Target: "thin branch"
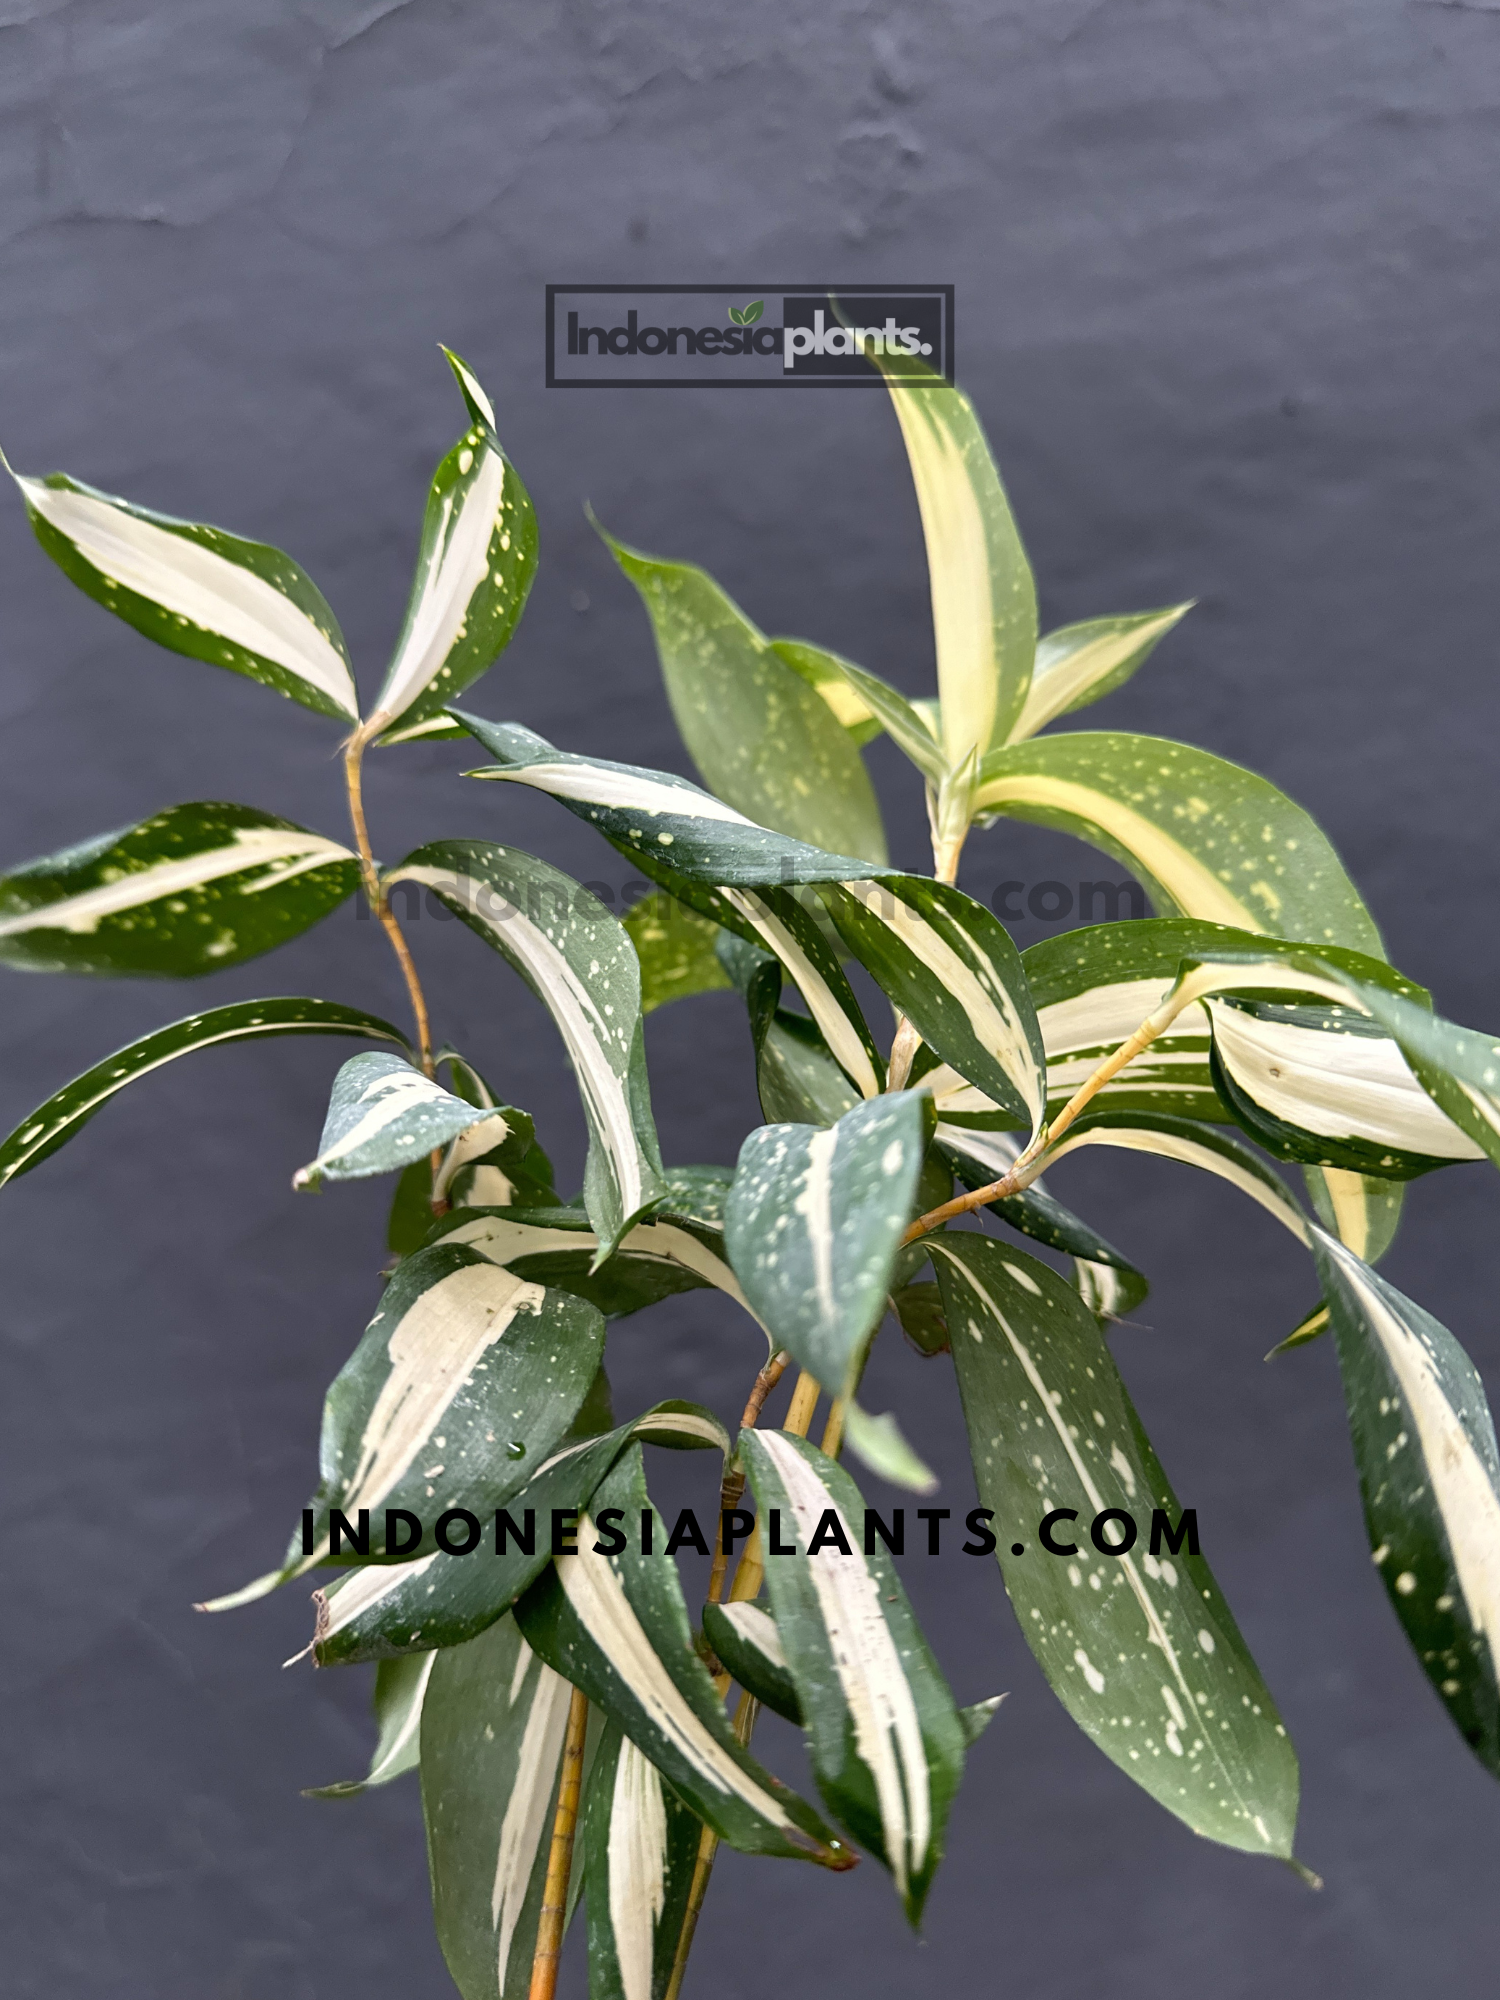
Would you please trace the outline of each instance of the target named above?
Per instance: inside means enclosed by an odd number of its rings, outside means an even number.
[[[344,766],[351,822],[360,859],[363,884],[369,906],[387,933],[405,981],[416,1026],[421,1067],[428,1078],[435,1074],[429,1020],[425,998],[411,953],[381,884],[367,828],[362,791],[362,759],[368,740],[362,728],[349,738],[344,750]]]
[[[589,1709],[588,1699],[576,1686],[572,1691],[562,1757],[560,1781],[531,1978],[528,2000],[554,2000],[566,1914]]]
[[[723,1477],[720,1499],[720,1522],[707,1595],[709,1602],[720,1602],[728,1564],[728,1552],[723,1535],[723,1516],[738,1507],[746,1484],[745,1472],[732,1455]],[[784,1348],[772,1355],[755,1379],[741,1418],[740,1429],[754,1428],[767,1398],[790,1363],[790,1355]]]

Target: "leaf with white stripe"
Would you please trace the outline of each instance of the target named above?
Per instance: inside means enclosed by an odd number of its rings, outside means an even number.
[[[694,1644],[675,1564],[664,1552],[665,1526],[650,1506],[638,1447],[631,1446],[611,1470],[578,1523],[577,1553],[558,1556],[516,1606],[515,1617],[532,1648],[619,1725],[700,1818],[741,1851],[810,1860],[838,1870],[854,1865],[856,1858],[813,1809],[760,1765],[736,1739]],[[617,1554],[599,1545],[611,1522],[610,1509],[619,1509],[614,1531],[625,1543]],[[642,1554],[639,1535],[643,1509],[651,1522],[654,1553]]]
[[[844,941],[939,1058],[1034,1134],[1045,1107],[1045,1056],[1043,1043],[1019,954],[999,919],[954,886],[917,876],[898,876],[879,881],[858,881],[822,893]]]
[[[664,2000],[689,1899],[702,1825],[616,1723],[609,1723],[601,1736],[584,1809],[579,1848],[586,1872],[590,2000]]]
[[[573,879],[534,857],[484,841],[440,841],[417,850],[384,878],[388,885],[407,879],[424,883],[515,968],[551,1013],[574,1068],[591,1137],[584,1186],[585,1208],[599,1236],[599,1262],[636,1220],[658,1203],[663,1191],[659,1150],[650,1110],[642,1034],[639,963],[628,935],[602,903]]]
[[[943,1289],[978,1492],[997,1518],[997,1559],[1023,1632],[1055,1692],[1086,1734],[1135,1781],[1202,1836],[1245,1851],[1290,1859],[1298,1799],[1298,1763],[1275,1708],[1205,1560],[1184,1545],[1173,1554],[1148,1549],[1152,1509],[1163,1509],[1175,1530],[1181,1512],[1096,1323],[1074,1291],[1040,1261],[973,1232],[947,1232],[933,1239],[933,1259]],[[1131,1516],[1141,1537],[1128,1552],[1101,1554],[1088,1528],[1108,1508]],[[1056,1523],[1056,1539],[1076,1545],[1071,1557],[1044,1554],[1027,1531],[1042,1513],[1075,1509],[1075,1520]],[[1100,1532],[1114,1541],[1127,1531],[1117,1519]],[[1011,1555],[1012,1538],[1025,1537],[1024,1554]]]
[[[921,1092],[886,1094],[859,1106],[828,1128],[791,1124],[761,1127],[745,1139],[726,1210],[725,1243],[730,1262],[774,1346],[786,1347],[832,1397],[848,1396],[857,1383],[866,1348],[885,1310],[903,1234],[909,1224],[928,1137],[927,1113]]]
[[[890,685],[837,655],[795,640],[773,640],[773,648],[815,687],[858,743],[883,729],[930,781],[939,782],[946,771],[946,758],[925,713]]]
[[[739,1685],[772,1711],[800,1726],[804,1720],[802,1707],[773,1616],[758,1603],[732,1601],[725,1603],[706,1602],[703,1614],[703,1634],[723,1667]]]
[[[537,527],[530,496],[497,440],[488,402],[464,363],[450,353],[449,360],[470,407],[471,425],[439,464],[431,484],[406,619],[387,676],[366,729],[370,735],[389,729],[407,738],[488,669],[509,642],[522,614],[537,565]]]
[[[1155,611],[1091,619],[1056,630],[1039,640],[1028,697],[1011,731],[1009,741],[1018,742],[1027,739],[1059,717],[1097,701],[1121,686],[1142,666],[1158,644],[1192,608],[1192,601]]]
[[[54,472],[43,479],[14,474],[38,542],[72,581],[94,600],[154,641],[178,653],[243,674],[322,714],[357,722],[358,700],[344,640],[328,603],[304,571],[280,550],[218,529],[159,514]]]
[[[0,878],[0,963],[32,971],[189,978],[224,969],[275,948],[316,923],[358,888],[360,864],[349,849],[285,820],[249,807],[214,802],[178,805],[145,820],[16,867]]]
[[[379,1017],[334,1003],[308,998],[273,998],[240,1002],[188,1017],[128,1045],[68,1084],[35,1110],[0,1144],[0,1185],[30,1170],[63,1145],[122,1088],[179,1057],[199,1049],[281,1035],[330,1033],[407,1044],[401,1031]]]
[[[727,988],[731,983],[714,950],[720,927],[663,890],[635,902],[622,921],[640,960],[643,1016],[676,999]]]
[[[983,429],[968,397],[914,360],[887,355],[876,359],[886,376],[906,447],[923,525],[930,581],[943,745],[950,768],[957,769],[968,754],[1005,741],[1027,698],[1037,641],[1036,593],[1031,569]]]
[[[682,739],[707,785],[721,798],[764,825],[831,851],[861,854],[880,867],[887,853],[878,804],[857,748],[826,702],[779,654],[713,579],[695,565],[657,560],[602,534],[622,571],[636,587],[651,620],[666,690]]]
[[[943,1850],[947,1812],[962,1775],[966,1737],[955,1704],[914,1616],[888,1552],[863,1553],[864,1499],[848,1473],[804,1439],[781,1432],[743,1430],[739,1445],[762,1519],[772,1506],[780,1510],[783,1539],[795,1543],[797,1555],[767,1562],[767,1582],[780,1641],[799,1697],[819,1788],[831,1812],[854,1837],[885,1861],[910,1920],[916,1926]]]
[[[1500,1456],[1484,1387],[1470,1359],[1446,1327],[1380,1278],[1335,1239],[1315,1229],[1311,1243],[1332,1317],[1373,1559],[1406,1635],[1455,1725],[1484,1767],[1500,1777]]]
[[[551,1524],[556,1509],[564,1520],[587,1504],[601,1479],[632,1438],[677,1450],[715,1449],[727,1456],[730,1442],[722,1424],[700,1405],[668,1401],[599,1437],[577,1434],[588,1407],[581,1408],[572,1432],[505,1507],[516,1526],[506,1529],[504,1547],[496,1549],[493,1527],[487,1527],[483,1554],[459,1556],[442,1552],[399,1564],[370,1564],[351,1570],[314,1596],[316,1619],[312,1651],[319,1666],[392,1658],[421,1650],[462,1644],[493,1624],[519,1598],[551,1560]]]
[[[447,1965],[464,2000],[526,2000],[529,1991],[571,1691],[569,1685],[534,1657],[511,1618],[504,1618],[471,1643],[437,1654],[424,1708],[421,1749],[422,1787],[437,1934]],[[574,1892],[584,1870],[574,1870]]]
[[[326,1798],[351,1797],[388,1782],[419,1765],[421,1720],[424,1697],[438,1654],[430,1652],[380,1662],[377,1667],[373,1703],[379,1734],[368,1772],[363,1779],[339,1782],[307,1791],[304,1796]]]
[[[449,1092],[401,1057],[373,1051],[350,1059],[336,1073],[317,1157],[294,1175],[294,1187],[316,1190],[323,1180],[346,1180],[399,1170],[471,1130],[484,1135],[484,1150],[501,1144],[510,1131],[501,1112],[477,1106]]]
[[[856,998],[834,952],[807,911],[790,891],[770,888],[758,891],[726,887],[721,894],[740,920],[743,931],[777,959],[802,996],[821,1041],[861,1096],[868,1099],[879,1094],[885,1081],[880,1055]]]

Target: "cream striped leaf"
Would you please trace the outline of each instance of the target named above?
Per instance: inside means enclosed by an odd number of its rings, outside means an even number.
[[[809,642],[791,638],[778,638],[768,641],[772,651],[820,695],[857,748],[881,733],[882,724],[851,682],[846,671],[849,664],[836,655]]]
[[[854,1865],[855,1858],[808,1804],[762,1768],[736,1739],[694,1645],[675,1565],[664,1553],[665,1526],[650,1508],[638,1447],[632,1445],[611,1470],[578,1523],[577,1554],[558,1555],[516,1607],[515,1617],[533,1650],[576,1685],[642,1750],[694,1812],[728,1843],[744,1851],[811,1860],[836,1870]],[[600,1538],[617,1507],[624,1547],[610,1554]],[[642,1553],[638,1532],[643,1509],[651,1519],[654,1554]]]
[[[304,1796],[328,1798],[348,1797],[389,1782],[419,1765],[421,1717],[425,1694],[438,1653],[428,1652],[380,1662],[376,1670],[373,1706],[378,1728],[378,1740],[366,1777],[309,1790]]]
[[[294,1175],[295,1188],[316,1190],[323,1180],[348,1180],[398,1170],[466,1133],[474,1132],[480,1152],[501,1144],[511,1130],[502,1114],[491,1108],[478,1107],[446,1090],[402,1058],[375,1051],[349,1059],[336,1074],[317,1156]]]
[[[445,841],[419,848],[385,878],[387,886],[407,879],[424,883],[518,971],[553,1016],[576,1074],[591,1135],[583,1198],[599,1240],[597,1261],[602,1262],[630,1226],[659,1201],[664,1191],[658,1146],[650,1110],[641,1027],[640,972],[634,949],[618,920],[572,878],[529,855],[482,841]]]
[[[827,944],[810,915],[790,891],[768,888],[761,891],[724,887],[722,895],[749,934],[779,962],[798,989],[824,1046],[863,1098],[878,1096],[884,1081],[878,1050],[835,952]]]
[[[1181,1511],[1140,1424],[1104,1339],[1078,1295],[1040,1261],[967,1230],[944,1233],[933,1240],[933,1259],[943,1291],[979,1497],[997,1516],[997,1559],[1023,1632],[1059,1699],[1098,1747],[1156,1799],[1202,1836],[1245,1851],[1290,1858],[1298,1800],[1297,1761],[1272,1701],[1205,1561],[1185,1544],[1174,1554],[1148,1547],[1152,1510],[1161,1508],[1176,1525]],[[1092,1543],[1088,1527],[1107,1508],[1134,1520],[1140,1536],[1130,1551],[1104,1555]],[[1069,1558],[1046,1554],[1034,1544],[1032,1523],[1056,1509],[1075,1509],[1075,1520],[1058,1523],[1057,1537],[1076,1546]],[[1124,1525],[1116,1520],[1100,1533],[1117,1541]],[[1012,1538],[1025,1542],[1022,1556],[1011,1554]]]
[[[946,758],[927,716],[892,686],[841,657],[797,640],[773,640],[773,648],[816,687],[858,743],[883,729],[927,778],[936,785],[947,772]]]
[[[40,478],[15,475],[37,539],[62,570],[90,597],[156,642],[176,652],[245,675],[322,714],[357,722],[358,700],[344,641],[329,606],[306,573],[281,551],[216,528],[164,516],[56,473]]]
[[[63,1145],[121,1089],[179,1057],[199,1049],[281,1035],[330,1033],[407,1045],[401,1031],[379,1017],[333,1003],[309,998],[273,998],[240,1002],[187,1017],[129,1045],[69,1083],[29,1115],[0,1145],[0,1185],[30,1170]]]
[[[888,1552],[864,1553],[862,1496],[847,1472],[802,1438],[780,1432],[743,1430],[739,1447],[762,1518],[775,1506],[798,1555],[767,1562],[767,1580],[778,1633],[802,1709],[818,1786],[831,1812],[851,1834],[885,1861],[910,1921],[916,1925],[941,1855],[948,1808],[962,1775],[966,1737],[956,1707],[911,1610]]]
[[[1018,742],[1033,736],[1052,721],[1104,697],[1130,678],[1193,605],[1189,602],[1156,611],[1091,619],[1059,629],[1040,639],[1027,700],[1010,733],[1009,741]]]
[[[354,893],[360,877],[357,857],[340,844],[254,808],[208,801],[171,807],[139,823],[27,863],[0,877],[0,962],[23,970],[188,978],[229,968],[297,936]]]
[[[1407,1637],[1460,1733],[1486,1769],[1500,1776],[1500,1458],[1483,1384],[1464,1350],[1443,1325],[1380,1278],[1333,1237],[1314,1229],[1311,1242],[1333,1323],[1373,1559]]]
[[[983,429],[968,397],[915,362],[887,355],[876,359],[886,376],[907,451],[923,525],[930,582],[943,744],[948,766],[956,770],[971,751],[983,755],[992,743],[1004,743],[1027,698],[1037,641],[1036,593],[1031,569]]]
[[[586,1870],[590,2000],[664,2000],[689,1899],[702,1825],[630,1739],[611,1721],[602,1734],[586,1798],[579,1848]]]
[[[569,1436],[506,1505],[517,1529],[498,1551],[488,1533],[484,1556],[455,1556],[442,1552],[399,1564],[372,1564],[350,1571],[314,1596],[316,1621],[312,1652],[319,1666],[388,1658],[427,1648],[459,1646],[486,1629],[507,1611],[550,1561],[550,1525],[554,1508],[566,1513],[586,1506],[603,1476],[633,1438],[678,1451],[714,1449],[727,1456],[730,1441],[720,1421],[699,1405],[669,1401],[599,1437]]]
[[[725,1603],[707,1602],[703,1612],[703,1634],[723,1667],[739,1685],[774,1712],[801,1726],[804,1714],[773,1616],[759,1603],[732,1601]]]
[[[570,1695],[569,1685],[534,1657],[512,1619],[507,1616],[470,1643],[436,1654],[422,1723],[422,1787],[437,1934],[450,1972],[464,2000],[526,2000],[530,1985]],[[591,1764],[598,1733],[592,1730],[585,1761]],[[575,1897],[585,1870],[578,1866],[571,1885]]]
[[[472,424],[437,467],[429,492],[415,574],[404,627],[365,734],[396,730],[405,741],[443,713],[444,706],[482,674],[509,642],[522,613],[537,566],[537,528],[530,496],[499,445],[487,397],[463,362],[447,354],[471,412]]]
[[[725,1247],[739,1280],[774,1345],[787,1348],[832,1396],[848,1396],[856,1385],[869,1339],[883,1315],[903,1235],[910,1220],[928,1135],[922,1095],[913,1091],[884,1095],[859,1106],[828,1128],[791,1124],[761,1127],[744,1141],[725,1215]]]

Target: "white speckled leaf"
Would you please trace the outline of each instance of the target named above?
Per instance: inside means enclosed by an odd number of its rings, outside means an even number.
[[[1163,1508],[1175,1530],[1181,1510],[1146,1438],[1103,1337],[1078,1295],[1040,1261],[972,1232],[946,1232],[932,1239],[933,1261],[942,1287],[980,1500],[994,1510],[998,1560],[1024,1635],[1065,1708],[1106,1755],[1199,1834],[1247,1852],[1290,1858],[1298,1800],[1298,1763],[1276,1710],[1205,1561],[1187,1551],[1149,1553],[1151,1510]],[[1101,1554],[1090,1540],[1089,1525],[1105,1509],[1122,1509],[1136,1521],[1140,1538],[1128,1554]],[[1044,1553],[1036,1535],[1041,1516],[1062,1507],[1077,1510],[1077,1523],[1059,1522],[1056,1538],[1077,1545],[1072,1557]],[[1113,1539],[1124,1531],[1117,1521],[1100,1532]]]
[[[1155,611],[1091,619],[1056,630],[1040,639],[1027,700],[1011,731],[1009,741],[1018,742],[1031,737],[1054,720],[1104,697],[1130,678],[1192,606],[1191,602]]]
[[[500,1145],[510,1129],[493,1109],[479,1108],[449,1092],[401,1057],[373,1051],[350,1059],[336,1073],[317,1157],[294,1175],[294,1187],[316,1189],[322,1179],[344,1180],[404,1169],[413,1161],[448,1143],[463,1131],[481,1127],[488,1145]]]
[[[940,781],[947,767],[944,753],[921,711],[895,688],[840,656],[797,640],[774,640],[773,649],[814,686],[858,743],[884,730],[929,780]]]

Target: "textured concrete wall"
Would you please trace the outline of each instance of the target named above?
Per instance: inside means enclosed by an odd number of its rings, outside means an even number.
[[[895,426],[879,397],[547,392],[541,385],[545,281],[955,281],[961,373],[989,423],[1038,567],[1048,622],[1197,596],[1200,606],[1143,677],[1093,713],[1105,724],[1176,734],[1264,770],[1320,815],[1376,909],[1394,955],[1455,1016],[1494,1026],[1500,323],[1495,306],[1500,18],[1484,0],[1018,0],[833,6],[450,0],[0,0],[0,437],[11,457],[282,543],[322,582],[370,686],[398,623],[427,475],[460,419],[438,338],[480,367],[540,511],[544,567],[517,644],[475,699],[577,748],[681,767],[640,610],[581,519],[583,499],[642,546],[706,562],[764,626],[823,640],[918,692],[932,671],[919,539]],[[381,1187],[293,1198],[338,1051],[315,1043],[202,1058],[137,1091],[0,1203],[5,1395],[5,1991],[55,2000],[409,2000],[447,1990],[429,1924],[413,1785],[338,1808],[297,1792],[356,1770],[368,1740],[365,1673],[278,1672],[308,1629],[300,1591],[231,1618],[195,1618],[189,1602],[263,1568],[310,1487],[321,1390],[365,1324],[380,1256]],[[1259,1358],[1310,1303],[1310,1277],[1267,1220],[1168,1167],[1085,1165],[1065,1189],[1154,1275],[1155,1295],[1117,1350],[1179,1492],[1200,1509],[1217,1567],[1304,1757],[1303,1852],[1328,1889],[1193,1841],[1094,1752],[1050,1700],[991,1576],[962,1561],[907,1567],[961,1699],[1013,1690],[972,1763],[922,1945],[910,1942],[874,1863],[847,1879],[726,1856],[700,1935],[697,1987],[736,2000],[781,1993],[1247,1996],[1490,1994],[1500,1793],[1455,1739],[1389,1615],[1365,1552],[1332,1353],[1316,1348],[1266,1369]],[[0,513],[0,855],[29,856],[189,797],[242,799],[338,831],[334,731],[249,684],[158,652],[67,587],[8,500]],[[6,976],[1,1122],[131,1035],[194,1006],[270,990],[403,1005],[376,929],[344,913],[280,955],[179,992]],[[466,933],[427,923],[416,938],[449,1034],[530,1108],[569,1172],[580,1162],[580,1123],[558,1047],[535,1006]],[[438,746],[380,758],[370,802],[384,853],[444,832],[516,838],[584,876],[609,864],[560,810],[460,783],[461,756]],[[1493,1183],[1468,1168],[1417,1185],[1390,1274],[1448,1321],[1495,1380]],[[658,1113],[669,1158],[729,1160],[754,1113],[737,1004],[718,995],[652,1021]],[[732,1414],[755,1358],[742,1323],[690,1300],[612,1340],[618,1401],[692,1392]],[[961,1452],[949,1371],[884,1344],[875,1374],[928,1453]],[[965,882],[1093,873],[1083,849],[1025,828],[976,838]],[[903,766],[874,750],[899,855],[921,862],[921,818]]]

